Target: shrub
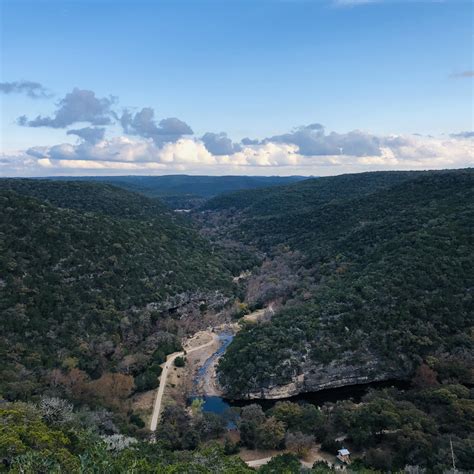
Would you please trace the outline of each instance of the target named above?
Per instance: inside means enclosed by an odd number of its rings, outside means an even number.
[[[145,423],[144,422],[139,415],[135,414],[132,414],[130,417],[130,422],[140,428],[144,428],[145,427]]]
[[[341,442],[335,440],[335,439],[331,438],[327,438],[322,442],[321,446],[321,450],[325,451],[332,454],[338,453],[336,452],[343,447]]]

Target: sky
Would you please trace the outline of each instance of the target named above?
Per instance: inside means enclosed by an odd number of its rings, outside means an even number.
[[[203,174],[218,175],[328,175],[375,170],[463,168],[474,165],[474,92],[473,35],[474,5],[470,0],[132,0],[32,0],[0,0],[0,176]]]

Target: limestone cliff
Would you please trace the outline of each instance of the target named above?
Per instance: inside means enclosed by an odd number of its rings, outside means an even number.
[[[405,358],[401,364],[379,359],[375,357],[357,357],[357,361],[354,353],[346,353],[342,358],[327,364],[317,364],[308,360],[301,365],[301,373],[295,375],[290,383],[282,385],[271,382],[257,390],[232,398],[249,399],[279,399],[291,397],[302,393],[315,392],[322,390],[389,380],[402,380],[407,378],[412,370],[412,364]]]

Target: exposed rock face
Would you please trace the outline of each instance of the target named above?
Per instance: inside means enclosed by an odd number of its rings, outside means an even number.
[[[385,360],[381,360],[374,357],[359,358],[355,364],[353,354],[348,354],[339,360],[326,364],[316,364],[310,361],[304,362],[301,367],[302,373],[294,377],[291,383],[284,385],[269,385],[258,390],[242,395],[240,399],[278,399],[291,397],[303,393],[354,385],[397,379],[401,380],[406,379],[412,369],[411,363],[405,359],[402,364],[390,363]]]
[[[229,302],[230,298],[219,291],[215,290],[206,292],[201,291],[185,292],[172,296],[168,297],[164,300],[159,302],[154,302],[147,304],[146,309],[152,311],[158,311],[175,315],[180,318],[183,317],[189,317],[190,314],[200,315],[200,308],[204,305],[210,310],[216,311],[221,309]]]

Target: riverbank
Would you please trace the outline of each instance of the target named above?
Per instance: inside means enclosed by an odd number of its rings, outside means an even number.
[[[202,350],[215,344],[216,340],[216,335],[212,332],[204,331],[200,331],[187,340],[183,346],[183,351],[178,352],[168,355],[165,363],[161,365],[162,369],[159,386],[157,391],[150,423],[150,431],[155,431],[158,423],[163,403],[163,397],[169,381],[168,376],[169,373],[177,372],[178,368],[173,365],[178,357],[183,357],[187,354],[191,354]],[[177,386],[173,383],[173,387]]]
[[[222,390],[217,381],[216,370],[220,358],[225,352],[230,343],[231,343],[235,333],[235,328],[229,327],[227,329],[218,333],[217,338],[217,349],[193,372],[195,373],[193,381],[192,396],[222,396],[223,394]]]
[[[263,320],[271,318],[274,312],[272,303],[266,308],[260,309],[244,316],[237,322],[223,324],[212,329],[213,334],[217,334],[219,342],[213,353],[208,347],[205,353],[209,356],[206,360],[198,359],[189,359],[189,369],[193,377],[193,388],[192,395],[206,397],[223,397],[223,391],[217,380],[217,367],[220,359],[224,354],[236,333],[241,329],[240,322],[255,324]]]
[[[196,333],[184,342],[182,352],[169,355],[166,363],[162,365],[163,369],[153,411],[152,426],[156,426],[156,412],[162,411],[161,405],[176,404],[186,406],[192,398],[198,397],[204,399],[204,410],[212,413],[221,414],[234,407],[241,407],[255,402],[265,409],[270,408],[279,401],[303,402],[319,406],[327,402],[334,403],[341,400],[351,400],[357,403],[371,389],[384,388],[394,386],[400,389],[407,389],[410,385],[408,381],[392,380],[353,385],[305,393],[290,397],[283,396],[277,399],[230,400],[225,398],[222,388],[218,384],[216,371],[220,359],[236,334],[241,328],[241,322],[256,324],[272,317],[274,311],[271,304],[268,308],[261,309],[244,316],[239,322],[229,322]],[[174,360],[179,356],[185,357],[186,362],[184,367],[174,367]],[[151,403],[149,394],[142,399],[145,404]]]
[[[228,322],[196,333],[183,343],[183,351],[168,355],[166,362],[161,365],[162,369],[159,386],[155,395],[151,417],[149,421],[150,430],[154,432],[159,421],[159,416],[163,406],[171,403],[186,404],[189,396],[210,397],[220,397],[224,394],[217,381],[216,371],[218,362],[235,335],[241,328],[240,324],[235,322]],[[242,321],[249,323],[256,323],[263,318],[271,317],[273,310],[271,304],[268,308],[260,309],[243,317]],[[185,357],[185,367],[176,367],[173,362],[179,357]],[[137,401],[137,405],[150,404],[150,398],[148,394],[143,396],[141,400]]]

